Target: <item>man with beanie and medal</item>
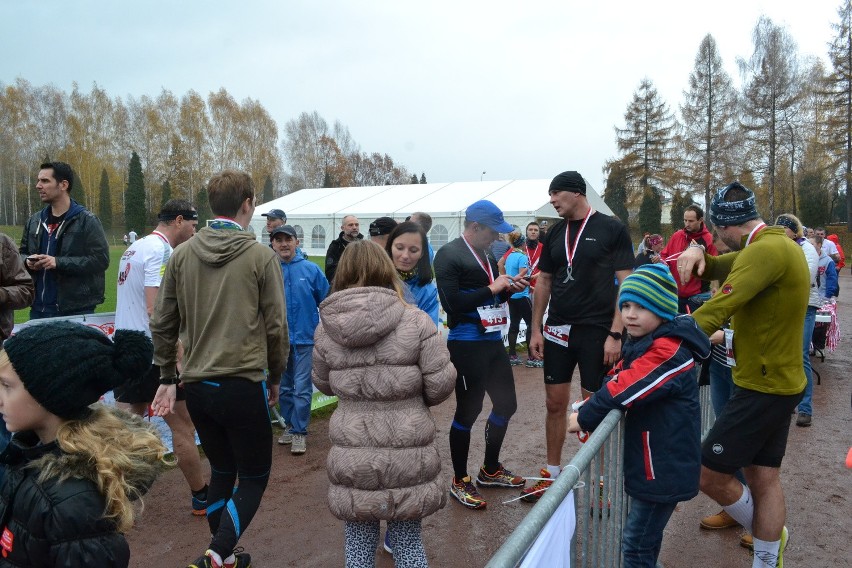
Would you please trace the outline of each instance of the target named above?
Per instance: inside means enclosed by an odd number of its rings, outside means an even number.
[[[154,428],[137,416],[96,403],[103,394],[133,376],[141,376],[151,367],[152,343],[141,331],[117,330],[112,340],[95,328],[66,321],[27,326],[5,341],[0,356],[0,411],[14,437],[0,458],[7,475],[0,488],[0,552],[3,565],[43,568],[58,566],[127,567],[131,556],[125,535],[134,525],[135,507],[131,502],[145,494],[161,470],[166,450]]]
[[[152,406],[155,413],[162,416],[173,411],[178,381],[183,383],[187,407],[211,467],[206,513],[212,539],[204,554],[188,566],[199,568],[245,568],[251,565],[250,555],[234,548],[258,509],[268,482],[272,459],[272,435],[268,407],[278,403],[280,380],[286,367],[289,345],[282,273],[277,254],[246,231],[255,209],[254,187],[249,174],[228,169],[212,177],[208,184],[208,199],[215,218],[194,237],[174,250],[167,264],[150,325],[155,351],[154,361],[160,368],[160,385]],[[179,380],[176,371],[178,339],[184,347],[183,369]]]
[[[702,446],[701,490],[720,504],[727,513],[753,535],[754,568],[780,567],[789,534],[785,525],[785,505],[780,479],[780,466],[785,452],[791,415],[802,397],[806,384],[802,355],[803,331],[810,286],[808,267],[798,244],[787,237],[783,227],[768,226],[759,218],[753,193],[737,181],[717,191],[711,203],[710,218],[719,236],[734,252],[714,257],[697,245],[690,246],[678,259],[677,266],[682,283],[694,278],[723,281],[718,292],[693,314],[697,324],[709,336],[731,318],[731,334],[726,334],[726,344],[732,355],[733,392]],[[744,485],[732,475],[742,467],[749,485]]]
[[[624,280],[619,290],[618,304],[627,333],[622,350],[621,359],[610,372],[606,383],[569,417],[569,432],[593,431],[612,409],[618,409],[626,413],[624,436],[624,487],[631,500],[622,536],[623,568],[655,566],[661,547],[664,528],[679,502],[690,500],[698,493],[700,469],[700,438],[701,432],[699,394],[695,363],[710,356],[710,341],[689,316],[676,317],[678,305],[677,285],[668,268],[661,264],[649,264],[639,268]]]
[[[549,187],[550,202],[562,219],[553,225],[544,237],[534,298],[532,323],[529,342],[531,354],[544,360],[544,378],[546,398],[546,465],[541,471],[542,480],[522,491],[523,501],[536,502],[561,471],[562,448],[565,440],[571,381],[575,368],[579,366],[583,398],[599,390],[609,367],[616,362],[621,352],[623,327],[616,301],[617,288],[615,280],[622,282],[632,271],[634,261],[632,245],[627,228],[617,219],[593,210],[586,197],[586,182],[577,171],[567,171],[555,176]],[[548,312],[547,322],[543,321],[546,308]]]

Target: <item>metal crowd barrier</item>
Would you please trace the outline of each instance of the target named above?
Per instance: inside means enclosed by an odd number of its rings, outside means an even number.
[[[623,488],[623,460],[624,424],[621,411],[613,410],[604,419],[550,487],[489,561],[485,568],[513,568],[519,566],[544,527],[564,499],[574,489],[575,493],[576,527],[570,550],[571,565],[583,568],[619,568],[622,562],[621,537],[626,518],[629,499]],[[710,387],[704,385],[700,390],[702,440],[706,435],[715,419],[710,401]]]

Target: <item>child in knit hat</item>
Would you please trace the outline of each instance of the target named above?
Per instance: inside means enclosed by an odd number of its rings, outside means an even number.
[[[129,562],[129,548],[123,534],[133,526],[134,510],[131,501],[144,494],[157,477],[166,449],[155,432],[138,417],[95,403],[107,391],[133,377],[142,376],[151,364],[153,352],[151,341],[142,332],[117,330],[113,341],[98,330],[77,323],[57,322],[30,326],[6,340],[0,353],[0,411],[14,437],[0,458],[7,475],[0,486],[0,564],[31,567],[70,566],[126,567]]]
[[[661,547],[663,531],[678,502],[691,499],[698,493],[701,455],[699,394],[695,366],[696,360],[708,358],[710,351],[709,340],[690,316],[677,316],[677,286],[667,266],[660,264],[649,264],[639,268],[625,279],[619,291],[618,304],[628,335],[622,349],[622,358],[610,372],[607,382],[574,413],[569,416],[569,432],[593,431],[613,408],[625,412],[624,468],[625,491],[632,499],[622,537],[624,567],[655,566]]]

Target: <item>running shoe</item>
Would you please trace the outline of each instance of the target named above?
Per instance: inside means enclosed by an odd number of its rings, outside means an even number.
[[[788,543],[789,537],[789,531],[785,525],[782,529],[782,533],[780,543],[779,550],[777,558],[776,568],[783,568],[783,554],[785,550]]]
[[[191,501],[192,509],[192,515],[197,516],[206,516],[207,503],[206,499],[202,500],[192,495]]]
[[[547,469],[540,469],[540,477],[544,478],[532,486],[526,488],[521,491],[521,500],[526,502],[533,503],[537,502],[546,490],[552,485],[553,481],[550,474]]]
[[[251,568],[251,558],[248,553],[244,553],[242,547],[238,547],[233,552],[234,558],[234,562],[225,562],[221,565],[213,559],[211,550],[207,550],[204,555],[199,558],[195,562],[188,565],[188,568]]]
[[[543,360],[537,359],[528,359],[525,364],[526,367],[531,368],[543,368]]]
[[[278,440],[278,444],[283,445],[291,444],[293,440],[293,435],[289,426],[288,426],[281,435]]]
[[[306,435],[294,434],[293,433],[292,438],[291,454],[298,455],[304,454],[306,451]]]
[[[519,366],[523,363],[517,355],[512,355],[509,357],[510,365],[513,366]]]
[[[384,550],[388,553],[392,555],[393,554],[393,550],[389,539],[389,532],[386,532],[383,545]]]
[[[496,487],[515,488],[524,486],[526,482],[525,478],[514,474],[500,463],[498,463],[498,469],[492,474],[487,473],[484,466],[481,467],[476,481],[477,485],[481,486]]]
[[[479,494],[470,477],[471,476],[467,476],[458,482],[453,478],[450,489],[450,495],[459,501],[463,505],[471,509],[484,509],[487,504],[483,497]]]

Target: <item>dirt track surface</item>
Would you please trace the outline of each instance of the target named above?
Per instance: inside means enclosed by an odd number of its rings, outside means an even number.
[[[824,363],[814,359],[814,367],[821,375],[821,383],[814,388],[814,425],[808,429],[791,425],[786,457],[781,469],[791,539],[784,559],[787,567],[835,567],[852,565],[850,490],[852,486],[852,470],[845,469],[844,458],[852,443],[849,370],[852,366],[852,279],[846,271],[840,278],[841,293],[838,310],[841,322],[841,343],[836,353],[828,354]],[[291,566],[308,567],[343,567],[343,523],[329,513],[326,497],[328,484],[324,464],[329,447],[327,418],[311,423],[307,454],[292,457],[288,447],[275,444],[271,479],[259,511],[239,543],[251,554],[256,568]],[[469,511],[451,499],[443,510],[423,520],[423,536],[431,567],[482,567],[532,506],[519,501],[503,506],[501,502],[518,494],[512,490],[482,489],[489,506],[483,511]],[[185,566],[203,552],[210,539],[206,520],[190,516],[188,487],[177,468],[162,475],[145,498],[145,510],[128,537],[131,548],[131,566]],[[738,545],[741,530],[705,531],[698,527],[699,517],[717,512],[719,507],[703,494],[680,505],[667,527],[660,560],[667,568],[700,566],[751,567],[750,554]],[[519,407],[510,424],[501,459],[513,472],[534,477],[544,462],[544,391],[540,369],[515,368]],[[447,439],[455,404],[453,397],[434,410],[447,484],[452,476]],[[473,433],[469,471],[474,475],[483,456],[483,427],[490,408],[488,400]],[[566,464],[579,447],[575,437],[567,437],[562,460]],[[391,556],[380,550],[377,554],[377,567],[393,567]],[[578,391],[578,379],[571,386]]]

